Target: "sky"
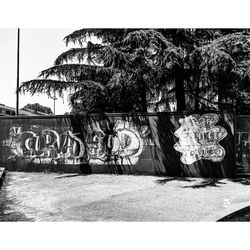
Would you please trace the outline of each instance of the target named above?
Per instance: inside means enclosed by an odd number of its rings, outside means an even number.
[[[46,69],[52,66],[57,56],[71,47],[66,47],[66,46],[63,40],[64,37],[74,31],[74,29],[20,29],[20,84],[25,81],[31,80],[36,78],[42,70]],[[12,107],[16,107],[16,94],[15,94],[17,78],[17,29],[6,29],[0,28],[0,103]],[[21,108],[28,103],[38,103],[45,106],[50,107],[53,112],[53,99],[49,98],[45,95],[41,94],[32,96],[28,93],[19,95],[19,108]],[[70,111],[70,109],[68,105],[67,96],[63,98],[57,98],[55,108],[55,115],[63,114]]]

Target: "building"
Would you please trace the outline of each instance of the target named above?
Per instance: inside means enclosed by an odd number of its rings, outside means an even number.
[[[43,112],[37,111],[31,109],[25,108],[21,108],[23,109],[19,109],[19,115],[24,116],[37,116],[50,115],[48,114]],[[0,104],[0,116],[14,116],[16,115],[16,111],[15,108],[7,106],[3,104]]]

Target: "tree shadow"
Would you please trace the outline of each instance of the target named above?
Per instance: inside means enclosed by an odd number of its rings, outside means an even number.
[[[250,178],[237,178],[235,179],[230,179],[231,182],[239,183],[245,185],[250,185]]]
[[[0,178],[0,190],[3,185],[4,179],[6,174],[6,170],[5,172],[4,170]]]
[[[169,178],[159,179],[161,180],[156,180],[156,183],[159,184],[163,185],[171,181],[177,181],[175,180],[179,181],[183,181],[192,182],[196,180],[185,177],[167,177]]]
[[[55,179],[68,178],[79,176],[81,175],[77,174],[70,174],[72,175],[67,175],[56,177],[55,178]]]
[[[206,179],[202,181],[198,184],[190,186],[185,186],[182,188],[191,188],[196,189],[200,188],[213,187],[220,187],[220,185],[225,184],[226,184],[225,182],[221,182],[220,179],[213,178],[209,178],[207,179]]]

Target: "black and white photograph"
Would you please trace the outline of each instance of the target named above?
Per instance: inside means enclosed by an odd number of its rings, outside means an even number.
[[[91,229],[93,224],[114,225],[127,222],[132,226],[142,222],[149,227],[157,222],[171,223],[180,222],[214,222],[213,225],[248,225],[250,218],[250,25],[204,25],[170,25],[166,22],[159,25],[122,25],[116,26],[87,23],[86,19],[80,24],[69,26],[40,25],[30,27],[21,23],[11,26],[1,24],[0,31],[0,220],[0,225],[30,225],[30,229],[44,223],[74,226],[74,222]],[[96,19],[95,11],[83,10]],[[35,13],[31,12],[29,19],[31,23]],[[114,11],[114,22],[119,13]],[[125,238],[129,230],[122,233]]]

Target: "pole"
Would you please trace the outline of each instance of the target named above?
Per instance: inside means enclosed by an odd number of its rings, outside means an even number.
[[[20,28],[18,28],[17,41],[17,84],[16,88],[17,86],[16,91],[16,116],[20,115],[19,114],[19,91],[18,93],[19,85],[19,58],[20,50],[19,52],[20,42]]]
[[[54,112],[54,116],[55,114],[55,103],[56,99],[55,90],[54,92],[54,99],[53,97],[54,103],[54,108],[53,106],[54,110],[53,109]]]

